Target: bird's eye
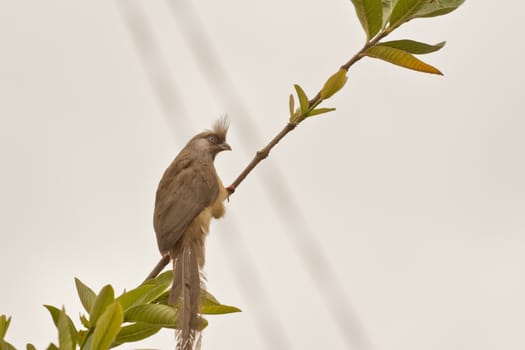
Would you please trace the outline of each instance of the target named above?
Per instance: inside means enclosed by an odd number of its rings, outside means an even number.
[[[218,143],[218,139],[217,136],[213,135],[212,135],[208,137],[209,142],[214,143],[212,144],[216,144]]]

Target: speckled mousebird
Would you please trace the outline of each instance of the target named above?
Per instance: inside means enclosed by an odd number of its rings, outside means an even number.
[[[160,252],[163,256],[169,254],[173,264],[173,282],[168,301],[178,308],[179,318],[177,330],[177,350],[188,350],[196,348],[200,342],[201,319],[200,315],[200,296],[205,287],[202,271],[205,260],[205,238],[208,232],[211,218],[220,218],[225,214],[224,202],[228,194],[215,170],[214,161],[217,154],[231,148],[226,140],[229,123],[224,116],[215,122],[212,129],[195,135],[180,152],[164,173],[157,188],[154,215],[154,227]]]

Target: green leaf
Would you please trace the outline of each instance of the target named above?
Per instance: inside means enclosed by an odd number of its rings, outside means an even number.
[[[59,317],[61,310],[51,305],[44,305],[44,306],[50,313],[52,318],[55,325],[55,327],[58,323]]]
[[[157,333],[162,327],[154,326],[144,323],[135,323],[129,325],[123,326],[120,330],[114,342],[114,345],[119,345],[125,343],[139,341],[149,337]]]
[[[325,113],[326,113],[337,110],[335,109],[337,108],[318,108],[313,110],[308,113],[308,117],[309,117]]]
[[[408,52],[379,44],[372,47],[365,51],[364,55],[375,58],[378,58],[396,65],[404,67],[410,69],[423,72],[434,74],[443,75],[437,68],[423,62],[412,55]]]
[[[16,350],[16,348],[14,346],[3,339],[0,339],[0,350]]]
[[[91,327],[91,323],[90,325],[89,321],[84,314],[80,314],[80,321],[81,323],[84,327],[89,329]]]
[[[102,314],[105,310],[107,306],[114,302],[114,291],[111,285],[104,286],[96,297],[90,315],[89,321],[91,325],[95,325],[98,319]]]
[[[29,343],[26,345],[26,350],[37,350],[35,346],[33,344]]]
[[[406,51],[412,54],[425,54],[437,51],[444,47],[446,42],[441,42],[435,45],[431,45],[411,40],[398,40],[394,41],[382,42],[378,45],[385,46],[389,47]]]
[[[202,305],[202,313],[205,314],[226,314],[230,313],[241,312],[239,308],[232,306],[221,304],[205,304],[207,305]]]
[[[164,295],[169,295],[169,288],[166,286],[159,285],[147,292],[140,301],[142,303],[149,303],[153,302],[157,300]]]
[[[132,306],[143,303],[142,300],[146,294],[150,291],[155,288],[155,284],[150,284],[146,285],[142,285],[136,288],[126,292],[119,296],[117,299],[125,310]]]
[[[297,93],[300,104],[301,114],[305,115],[309,107],[309,100],[306,94],[302,88],[297,84],[294,84],[294,87]]]
[[[342,88],[345,84],[347,80],[347,70],[342,68],[328,78],[323,87],[320,93],[322,99],[328,99]]]
[[[221,304],[213,295],[208,292],[204,292],[201,298],[202,314],[224,314],[238,312],[242,312],[239,308],[232,306]]]
[[[426,17],[434,17],[447,14],[453,11],[463,4],[465,0],[398,0],[395,4],[394,9],[393,9],[389,20],[391,28],[395,28],[412,19]],[[383,1],[383,6],[385,6],[385,1]]]
[[[167,292],[169,285],[159,284],[160,285],[150,284],[146,284],[138,287],[134,289],[124,293],[116,299],[121,303],[124,310],[126,310],[132,307],[142,304],[146,304],[156,300],[161,296]]]
[[[64,308],[60,309],[50,305],[43,305],[50,313],[54,323],[58,330],[59,336],[59,346],[60,350],[65,349],[69,349],[69,345],[73,343],[73,349],[77,343],[78,337],[78,333],[72,321],[66,313]]]
[[[75,278],[75,283],[77,291],[78,294],[81,302],[85,310],[89,313],[91,313],[91,310],[94,304],[96,297],[96,296],[95,292],[77,278]]]
[[[156,277],[156,278],[145,281],[142,285],[152,284],[155,285],[164,285],[168,286],[171,285],[173,278],[173,274],[172,270],[167,270]]]
[[[124,316],[124,312],[121,305],[118,301],[115,301],[108,305],[103,313],[100,317],[93,333],[93,338],[91,346],[91,350],[105,350],[109,349],[111,345],[116,338],[122,324]]]
[[[365,32],[367,37],[367,41],[374,37],[380,30],[382,25],[382,21],[383,9],[381,0],[351,0],[355,8],[357,16]]]
[[[171,305],[169,302],[169,290],[168,290],[152,302],[156,304],[161,304],[171,306]]]
[[[398,0],[395,4],[389,19],[390,27],[393,28],[397,28],[397,27],[411,19],[414,14],[418,11],[423,4],[425,0]]]
[[[125,312],[125,316],[124,318],[126,322],[146,323],[153,326],[171,328],[175,328],[177,321],[177,310],[172,306],[157,304],[146,304],[144,305],[139,305],[131,308]]]
[[[59,350],[59,349],[55,344],[51,343],[47,348],[46,350]]]
[[[77,332],[71,320],[67,315],[63,307],[59,314],[56,326],[58,330],[59,346],[59,350],[71,350],[75,349],[76,345],[77,337]]]
[[[0,318],[0,339],[3,339],[5,336],[10,324],[11,318],[12,317],[8,317],[5,315],[1,315]]]
[[[449,13],[453,11],[463,4],[465,0],[425,0],[423,4],[419,9],[411,18],[434,17],[444,15]]]

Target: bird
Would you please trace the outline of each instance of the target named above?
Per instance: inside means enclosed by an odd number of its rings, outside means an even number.
[[[230,122],[225,116],[215,122],[211,130],[204,131],[191,138],[165,171],[160,181],[156,192],[153,223],[159,250],[162,256],[169,255],[173,265],[173,281],[167,301],[178,310],[178,319],[176,329],[176,350],[191,350],[200,348],[201,332],[206,322],[200,317],[201,295],[206,290],[203,269],[205,261],[205,239],[208,233],[211,219],[224,217],[225,211],[224,201],[228,198],[229,193],[218,176],[214,164],[217,154],[224,151],[231,151],[231,146],[225,141]]]

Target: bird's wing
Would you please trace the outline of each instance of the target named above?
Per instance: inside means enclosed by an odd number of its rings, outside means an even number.
[[[198,216],[202,210],[215,200],[219,190],[214,168],[212,164],[204,164],[197,161],[188,161],[181,167],[181,162],[168,168],[160,182],[157,192],[154,214],[154,227],[156,232],[159,249],[162,254],[169,252],[175,245],[194,218]],[[176,159],[174,163],[178,163]]]

